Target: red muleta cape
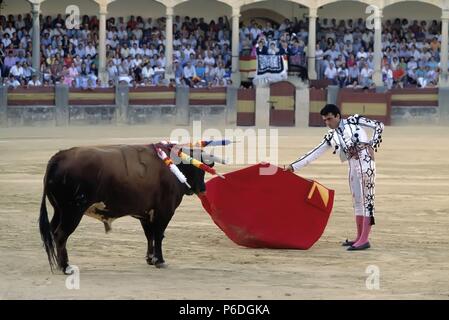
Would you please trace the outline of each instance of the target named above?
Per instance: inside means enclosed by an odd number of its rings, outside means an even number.
[[[270,175],[261,175],[259,171],[273,165],[264,163],[255,165],[226,174],[224,179],[214,177],[206,183],[206,196],[201,199],[203,206],[217,226],[236,244],[253,248],[275,248],[308,249],[321,237],[327,224],[333,206],[334,192],[315,181],[306,179],[277,167],[271,167],[277,172]]]

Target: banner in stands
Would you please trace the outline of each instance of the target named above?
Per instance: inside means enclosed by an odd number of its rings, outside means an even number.
[[[259,55],[258,58],[258,62],[257,75],[262,75],[267,73],[271,73],[278,74],[284,71],[284,68],[283,57],[279,55]]]
[[[287,75],[288,63],[287,56],[279,55],[257,55],[257,74],[253,81],[256,85],[259,81],[260,82],[272,83],[281,81],[287,79]]]

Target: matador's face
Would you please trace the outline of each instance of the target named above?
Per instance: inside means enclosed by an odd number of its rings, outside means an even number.
[[[323,120],[328,128],[332,129],[336,129],[339,125],[341,118],[341,117],[338,113],[336,116],[331,113],[329,113],[325,116],[322,116]]]

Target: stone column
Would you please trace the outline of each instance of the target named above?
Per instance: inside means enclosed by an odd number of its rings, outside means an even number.
[[[30,2],[32,7],[32,12],[31,10],[33,20],[32,39],[32,68],[35,69],[38,74],[40,73],[40,20],[39,22],[40,8],[41,2],[40,2],[32,1],[34,2]]]
[[[376,7],[374,14],[375,14],[374,19],[375,30],[374,33],[374,68],[373,81],[377,87],[383,86],[382,75],[381,65],[382,55],[382,37],[381,39],[382,33],[382,9]]]
[[[317,12],[317,8],[309,8],[309,22],[308,45],[308,76],[309,80],[317,80],[317,75],[315,66],[316,62],[316,26]]]
[[[165,77],[168,81],[169,80],[175,76],[173,68],[173,19],[174,11],[173,7],[167,6],[166,9],[166,35],[165,52],[166,60]]]
[[[108,75],[106,69],[106,24],[107,8],[108,2],[104,2],[99,4],[100,8],[99,15],[100,16],[99,23],[99,43],[98,47],[99,63],[99,79],[103,85],[108,82]]]
[[[241,78],[240,74],[239,57],[240,52],[239,33],[239,25],[240,11],[240,7],[233,7],[232,10],[232,68],[231,72],[232,72],[231,78],[234,86],[240,87]]]
[[[449,32],[448,27],[449,29],[449,10],[443,10],[441,19],[442,21],[442,32],[441,49],[440,66],[441,70],[440,75],[440,81],[439,86],[449,87],[448,74],[448,52]]]

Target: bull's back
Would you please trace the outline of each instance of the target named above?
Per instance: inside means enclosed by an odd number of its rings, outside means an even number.
[[[109,208],[113,208],[118,211],[139,211],[152,206],[155,200],[154,194],[159,188],[162,170],[166,169],[151,147],[140,145],[109,145],[107,146],[77,147],[58,152],[51,160],[57,162],[57,175],[60,181],[69,181],[80,184],[85,188],[91,202],[104,202]]]

